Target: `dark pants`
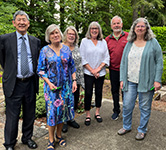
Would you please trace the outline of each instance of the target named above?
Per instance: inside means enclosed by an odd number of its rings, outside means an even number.
[[[100,108],[101,106],[102,96],[102,92],[104,80],[105,76],[100,77],[97,79],[93,76],[91,76],[84,74],[85,86],[85,97],[84,102],[85,106],[85,110],[88,111],[90,110],[92,97],[93,91],[93,84],[95,84],[95,103],[97,108]]]
[[[35,87],[34,85],[35,81],[34,77],[31,77],[31,78],[25,81],[21,81],[17,79],[14,91],[11,97],[5,97],[6,107],[6,121],[4,135],[5,133],[5,141],[4,146],[7,147],[14,147],[17,141],[18,129],[19,116],[21,108],[21,104],[22,105],[23,113],[22,134],[23,133],[22,137],[22,141],[25,142],[32,137],[33,133],[33,126],[35,118],[35,114],[36,98]]]
[[[120,72],[119,71],[111,70],[110,68],[109,72],[111,84],[111,90],[113,98],[114,106],[113,111],[114,113],[118,113],[119,115],[120,111],[119,98],[120,81]]]
[[[77,110],[78,109],[78,105],[80,92],[80,85],[77,84],[77,89],[74,93],[74,110]]]

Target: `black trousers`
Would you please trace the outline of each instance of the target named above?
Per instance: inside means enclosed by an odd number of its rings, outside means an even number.
[[[113,70],[109,69],[109,72],[111,84],[111,90],[113,98],[114,106],[113,111],[114,113],[118,113],[119,115],[120,111],[119,98],[120,81],[120,72],[118,71]]]
[[[21,81],[17,79],[14,91],[11,97],[5,97],[6,107],[6,121],[4,135],[5,133],[5,141],[4,146],[7,147],[14,147],[17,141],[18,129],[19,116],[21,108],[21,104],[23,109],[23,114],[22,133],[23,133],[22,137],[22,141],[25,142],[32,137],[33,133],[33,126],[35,118],[35,114],[36,98],[35,86],[34,85],[35,81],[34,77],[31,77],[31,78],[25,81]]]
[[[84,74],[85,86],[85,96],[84,103],[86,112],[87,111],[89,111],[91,107],[91,103],[93,91],[93,84],[95,84],[95,101],[96,107],[100,108],[101,106],[102,96],[102,92],[104,80],[105,76],[100,77],[97,79],[93,76],[91,76]]]
[[[77,84],[77,89],[74,93],[74,110],[77,110],[78,109],[78,105],[80,92],[80,86],[81,85]]]

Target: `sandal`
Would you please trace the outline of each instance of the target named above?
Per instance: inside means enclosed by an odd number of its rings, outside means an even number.
[[[103,121],[100,115],[95,115],[95,120],[96,118],[97,122],[101,123]]]
[[[90,117],[86,117],[85,124],[87,126],[89,126],[91,122],[91,118]]]
[[[122,128],[118,131],[118,135],[123,135],[131,131],[132,130],[127,130],[123,128]]]
[[[61,136],[61,138],[56,135],[56,142],[58,142],[59,146],[64,147],[66,146],[66,142]]]
[[[144,133],[138,132],[135,138],[137,140],[143,140],[145,137],[146,133]]]
[[[49,141],[47,148],[47,150],[54,150],[55,148],[55,140],[52,142]]]

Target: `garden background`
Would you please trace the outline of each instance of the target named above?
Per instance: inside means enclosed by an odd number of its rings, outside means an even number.
[[[161,46],[163,53],[164,68],[162,78],[162,84],[166,84],[166,53],[165,55],[166,47],[166,1],[164,0],[0,0],[0,35],[16,31],[12,24],[12,18],[15,11],[19,10],[23,10],[29,14],[30,20],[30,26],[28,32],[32,35],[38,37],[42,42],[42,46],[46,45],[44,38],[45,36],[45,30],[47,26],[53,23],[59,25],[62,32],[64,32],[65,28],[70,25],[74,25],[79,33],[80,41],[84,37],[87,31],[89,23],[93,21],[97,21],[101,25],[103,32],[104,37],[108,36],[112,32],[110,26],[110,21],[113,16],[118,15],[123,19],[123,30],[129,31],[133,21],[139,17],[146,17],[150,24],[155,35]],[[36,117],[39,117],[45,114],[45,104],[43,92],[43,82],[44,81],[40,80],[40,91],[37,97]],[[2,68],[0,68],[0,74],[4,74]],[[81,101],[83,101],[83,97],[81,94]],[[105,78],[108,79],[108,73]],[[0,83],[1,82],[1,76],[0,78]]]

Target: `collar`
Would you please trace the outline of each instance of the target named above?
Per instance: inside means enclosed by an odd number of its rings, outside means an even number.
[[[119,37],[119,38],[125,35],[124,31],[122,31]],[[113,36],[113,32],[109,37],[110,38],[114,38],[115,40],[114,34]]]
[[[25,35],[21,35],[18,31],[16,31],[17,39],[21,39],[19,38],[23,36],[27,39],[28,39],[28,34],[26,33]]]

